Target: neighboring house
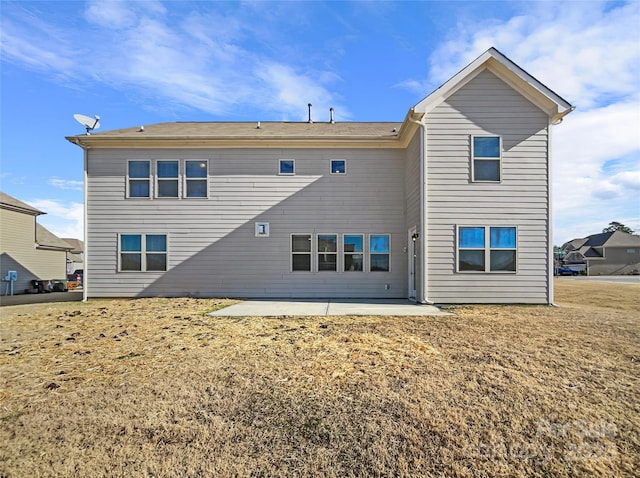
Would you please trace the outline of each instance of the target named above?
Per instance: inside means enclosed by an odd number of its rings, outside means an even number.
[[[67,274],[71,274],[78,270],[82,270],[84,267],[84,244],[81,240],[73,238],[64,238],[62,239],[72,247],[71,251],[67,255]]]
[[[66,138],[84,149],[86,182],[85,297],[134,296],[203,296],[298,298],[410,298],[422,303],[523,303],[546,304],[553,302],[553,265],[550,239],[550,129],[574,108],[492,47],[408,112],[403,122],[193,122],[162,123]]]
[[[563,261],[566,265],[577,270],[586,269],[588,275],[594,276],[601,275],[622,275],[640,272],[640,236],[634,235],[620,231],[616,231],[591,235],[585,238],[575,239],[564,244],[562,248],[565,253]]]
[[[45,213],[7,194],[0,192],[0,274],[4,279],[10,270],[17,271],[17,280],[14,284],[14,294],[22,293],[26,289],[31,288],[31,280],[66,279],[66,253],[71,250],[71,246],[37,223],[36,217]],[[2,295],[6,293],[6,283],[3,283]]]

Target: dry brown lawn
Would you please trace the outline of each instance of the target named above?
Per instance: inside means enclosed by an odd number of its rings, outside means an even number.
[[[419,317],[215,318],[203,314],[231,301],[186,299],[108,300],[0,308],[0,476],[163,477],[192,476],[440,476],[481,477],[556,476],[637,476],[640,468],[640,286],[559,280],[555,289],[559,307],[493,306],[455,307],[453,316]]]

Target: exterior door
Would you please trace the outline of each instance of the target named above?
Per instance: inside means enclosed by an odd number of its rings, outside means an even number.
[[[408,245],[407,249],[408,263],[408,298],[411,300],[416,300],[416,288],[417,254],[416,255],[417,249],[416,245],[417,239],[417,231],[415,227],[408,230]]]

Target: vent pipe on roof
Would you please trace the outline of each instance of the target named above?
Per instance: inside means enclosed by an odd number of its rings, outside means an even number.
[[[335,123],[334,118],[334,111],[333,107],[330,107],[329,112],[330,110],[330,123],[333,124]]]
[[[312,104],[310,103],[308,103],[308,123],[313,123],[311,116],[311,112]]]

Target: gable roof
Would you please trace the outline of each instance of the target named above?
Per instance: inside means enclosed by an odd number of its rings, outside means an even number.
[[[0,208],[14,211],[33,216],[47,214],[15,198],[3,192],[0,192]]]
[[[82,253],[84,250],[84,242],[81,240],[74,238],[62,238],[62,240],[69,244],[72,248],[73,253]]]
[[[564,116],[575,109],[569,102],[553,91],[517,65],[496,49],[492,47],[486,51],[429,95],[413,107],[415,112],[426,114],[457,91],[483,71],[488,69],[537,106],[548,114],[552,123],[556,124],[560,122]]]
[[[586,237],[587,241],[584,246],[595,247],[640,247],[640,236],[635,235],[620,231],[604,233],[596,234]]]
[[[57,250],[61,250],[70,251],[72,248],[72,246],[52,233],[43,226],[37,223],[36,224],[36,240],[37,248],[42,249]]]

